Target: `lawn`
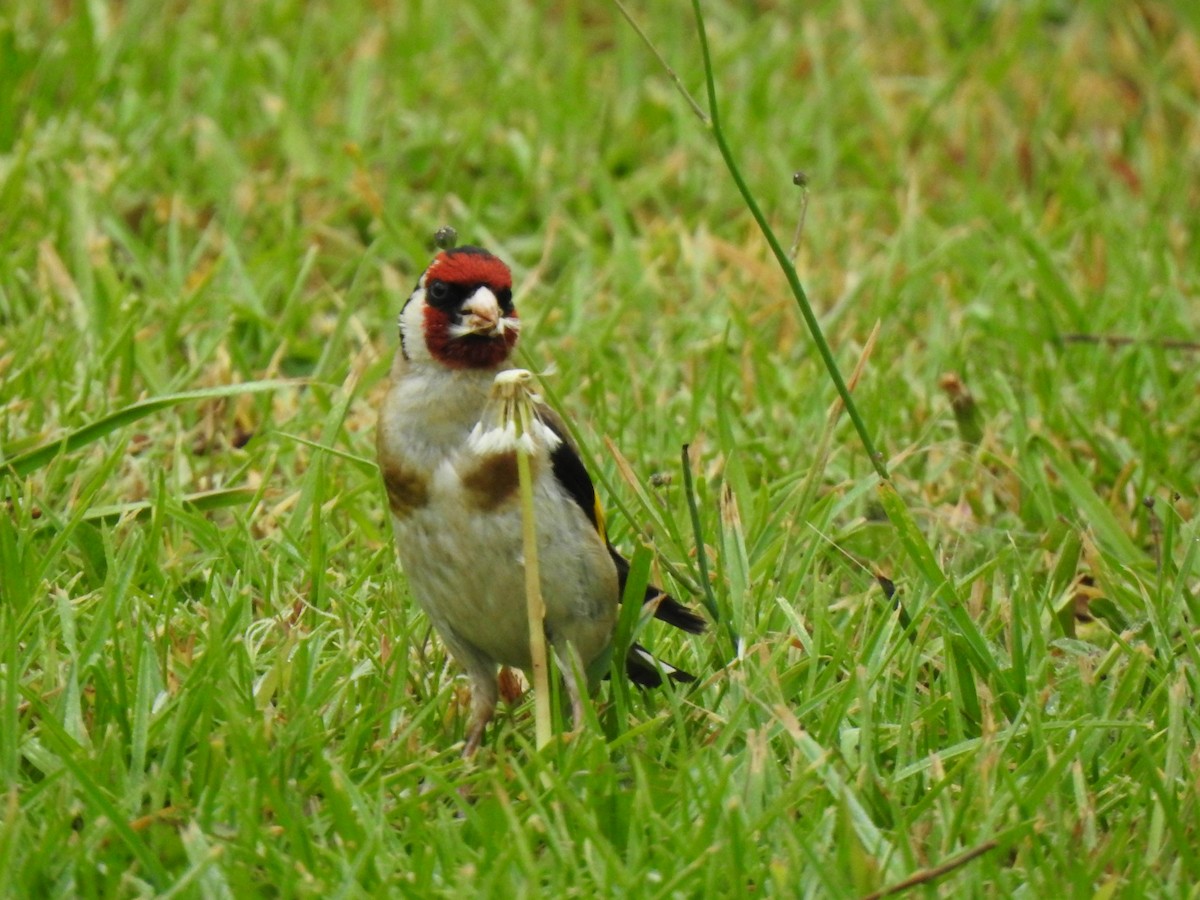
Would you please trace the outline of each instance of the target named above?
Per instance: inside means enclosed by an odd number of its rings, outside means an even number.
[[[9,0],[0,14],[0,799],[0,893],[11,896],[862,896],[894,888],[925,896],[1187,896],[1200,880],[1200,507],[1200,17],[1189,3],[703,0],[722,126],[749,188],[786,250],[804,213],[795,267],[891,484],[882,483],[809,335],[787,282],[706,128],[617,5],[552,2]],[[461,760],[467,686],[411,599],[395,557],[374,452],[374,412],[397,340],[395,318],[445,223],[512,264],[524,326],[522,360],[574,426],[609,510],[611,537],[698,609],[710,591],[720,619],[699,638],[647,624],[640,640],[701,678],[691,688],[640,693],[617,681],[600,687],[593,727],[535,750],[531,697],[503,707],[475,761]],[[690,4],[629,0],[630,12],[691,95],[706,107],[705,72]]]

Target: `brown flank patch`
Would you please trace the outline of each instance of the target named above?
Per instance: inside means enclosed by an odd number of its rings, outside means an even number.
[[[476,466],[461,474],[463,485],[471,501],[484,511],[494,510],[517,492],[519,484],[517,463],[515,450],[487,455]]]
[[[393,514],[401,518],[428,503],[428,488],[425,477],[418,471],[408,468],[399,460],[389,459],[382,461],[381,470],[389,501],[390,508]]]

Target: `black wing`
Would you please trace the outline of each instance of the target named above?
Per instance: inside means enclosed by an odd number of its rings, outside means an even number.
[[[560,438],[560,442],[551,455],[552,470],[555,477],[584,512],[605,541],[618,573],[620,593],[622,597],[630,568],[628,561],[607,541],[602,508],[598,502],[594,486],[564,424],[552,410],[543,406],[538,409],[539,418]],[[706,623],[702,617],[656,586],[648,584],[642,604],[654,604],[654,617],[690,633],[697,634],[706,631]]]

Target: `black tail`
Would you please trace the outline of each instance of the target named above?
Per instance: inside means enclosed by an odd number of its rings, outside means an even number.
[[[643,600],[643,605],[654,604],[654,616],[658,619],[692,634],[702,634],[707,628],[705,619],[656,586],[648,585]],[[620,593],[623,597],[630,568],[629,563],[610,545],[609,550],[618,571]]]
[[[659,687],[662,683],[662,673],[665,673],[670,680],[683,683],[695,681],[695,676],[654,657],[644,648],[635,643],[630,647],[626,659],[626,671],[629,678],[633,683],[647,687]]]
[[[644,687],[659,687],[662,683],[662,674],[666,674],[670,680],[683,683],[695,681],[695,676],[654,657],[643,647],[635,643],[630,648],[626,657],[626,672],[632,682]],[[643,598],[643,606],[653,604],[653,615],[658,619],[692,634],[703,633],[707,627],[705,619],[656,586],[648,585]],[[623,597],[630,569],[629,562],[609,544],[609,551],[618,571],[620,593]]]
[[[699,615],[668,594],[653,585],[648,585],[643,601],[643,605],[655,603],[654,614],[656,618],[689,633],[696,634],[703,633],[707,627],[705,620]]]

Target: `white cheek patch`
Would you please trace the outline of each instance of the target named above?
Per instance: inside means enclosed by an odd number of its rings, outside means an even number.
[[[423,287],[419,287],[401,312],[399,319],[399,327],[402,343],[406,356],[411,360],[428,360],[432,358],[424,341],[425,292]]]

